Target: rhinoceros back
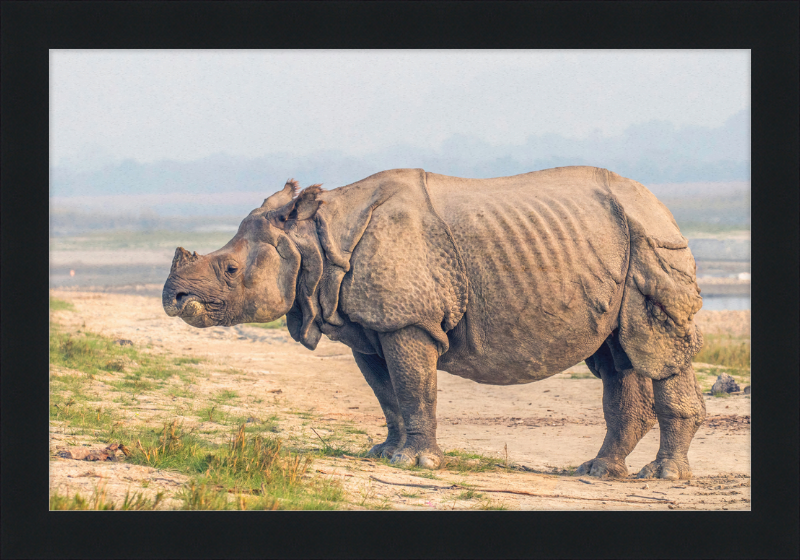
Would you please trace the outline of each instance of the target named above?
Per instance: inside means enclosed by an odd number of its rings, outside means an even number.
[[[621,343],[637,372],[659,380],[682,369],[702,345],[702,338],[692,319],[702,304],[695,278],[695,261],[669,210],[643,185],[603,169],[591,167],[564,167],[497,179],[473,180],[426,173],[427,185],[433,204],[448,224],[465,263],[469,280],[469,299],[465,316],[450,334],[450,351],[440,358],[440,368],[481,382],[497,384],[523,383],[555,374],[591,355],[617,327]]]
[[[625,214],[596,168],[577,167],[552,169],[510,177],[481,180],[458,178],[426,173],[428,191],[437,210],[449,226],[465,264],[469,281],[469,296],[466,315],[450,334],[450,351],[439,360],[439,368],[483,383],[510,384],[534,381],[559,372],[594,353],[617,324],[628,267],[629,236]]]

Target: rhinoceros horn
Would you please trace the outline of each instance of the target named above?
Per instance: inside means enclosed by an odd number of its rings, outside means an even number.
[[[296,196],[299,189],[299,183],[294,179],[289,179],[282,190],[265,199],[261,207],[262,208],[268,210],[274,210],[289,203]]]
[[[177,247],[172,263],[171,272],[173,272],[184,265],[195,261],[199,258],[196,252],[190,253],[182,247]]]

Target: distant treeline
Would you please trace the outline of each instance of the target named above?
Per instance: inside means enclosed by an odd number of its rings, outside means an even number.
[[[750,229],[750,194],[749,189],[717,196],[674,198],[660,197],[661,201],[669,208],[681,228],[708,229]],[[703,226],[714,226],[709,228]]]
[[[129,160],[83,169],[61,166],[51,168],[51,196],[60,197],[170,193],[209,193],[255,191],[275,192],[289,176],[298,179],[302,185],[321,183],[330,188],[351,183],[383,170],[397,168],[423,168],[431,172],[462,177],[483,178],[506,176],[559,166],[588,165],[607,168],[646,185],[668,183],[750,181],[750,111],[744,109],[718,128],[696,127],[676,128],[668,122],[653,121],[632,126],[618,136],[606,137],[599,134],[577,139],[553,134],[532,134],[522,144],[491,144],[479,138],[463,135],[452,136],[435,149],[398,145],[377,149],[371,153],[355,155],[332,150],[300,155],[273,153],[257,158],[245,158],[221,154],[188,162],[170,161],[143,163]]]

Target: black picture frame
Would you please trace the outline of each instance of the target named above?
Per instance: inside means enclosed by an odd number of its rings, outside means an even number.
[[[2,267],[2,357],[2,556],[8,558],[405,558],[524,558],[770,558],[797,557],[800,552],[798,489],[798,370],[798,248],[798,164],[799,4],[790,2],[68,2],[2,2],[2,181]],[[746,512],[331,512],[234,513],[230,512],[76,513],[49,512],[47,478],[47,407],[48,227],[48,49],[68,48],[584,48],[752,49],[752,367],[755,372],[752,402],[752,511]]]

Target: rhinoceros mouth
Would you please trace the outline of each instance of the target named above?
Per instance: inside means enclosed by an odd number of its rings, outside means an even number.
[[[203,301],[197,296],[184,292],[179,292],[171,297],[166,291],[163,298],[163,306],[167,314],[172,317],[190,317],[195,316],[203,311]]]
[[[197,296],[186,296],[181,302],[181,306],[179,310],[179,316],[182,318],[186,318],[199,316],[205,312],[205,307],[202,301]]]
[[[196,327],[202,328],[214,326],[230,326],[230,321],[226,320],[224,309],[225,307],[224,303],[213,300],[208,300],[192,294],[181,295],[181,299],[176,298],[178,306],[176,315],[189,325]]]
[[[162,299],[163,307],[168,316],[180,318],[189,325],[202,328],[212,326],[222,325],[225,321],[225,302],[217,299],[199,295],[183,288],[176,289],[168,284],[163,291]]]

